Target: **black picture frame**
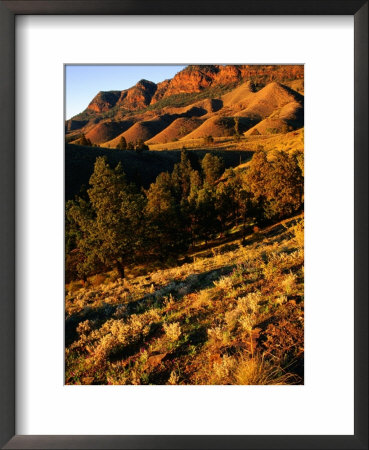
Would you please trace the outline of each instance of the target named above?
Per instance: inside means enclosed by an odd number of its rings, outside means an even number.
[[[184,1],[160,0],[58,0],[26,1],[0,1],[0,215],[0,385],[0,446],[9,449],[95,449],[99,448],[122,449],[306,449],[368,449],[368,444],[368,125],[368,2],[364,0],[298,0],[188,0]],[[168,14],[241,15],[354,15],[355,102],[354,157],[355,172],[354,227],[354,287],[355,322],[354,411],[354,435],[344,436],[295,436],[138,436],[129,435],[119,436],[15,436],[15,374],[15,306],[16,284],[15,265],[16,196],[15,169],[16,165],[15,140],[15,16],[22,14],[70,14],[101,15],[105,14],[142,15]]]

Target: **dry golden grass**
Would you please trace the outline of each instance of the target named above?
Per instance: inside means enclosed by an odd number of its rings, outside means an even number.
[[[284,82],[284,84],[302,95],[304,95],[304,79],[297,79],[295,80]]]
[[[226,107],[231,107],[236,105],[242,108],[242,106],[246,107],[247,101],[249,99],[254,95],[254,91],[252,85],[249,81],[242,84],[228,93],[222,96],[223,105]]]
[[[286,151],[304,151],[304,128],[286,133],[268,135],[252,136],[246,138],[242,138],[238,143],[233,137],[218,137],[214,138],[214,144],[208,148],[215,151],[218,150],[237,150],[254,151],[261,150],[270,151],[279,149]],[[191,150],[192,149],[200,149],[204,147],[203,138],[199,139],[182,140],[174,142],[169,142],[165,144],[152,144],[149,146],[151,150],[176,150],[184,148]]]
[[[101,145],[103,147],[116,148],[120,141],[123,136],[125,138],[127,143],[130,142],[134,143],[138,140],[142,140],[145,141],[150,139],[154,136],[159,133],[168,126],[168,123],[160,117],[155,117],[149,120],[137,122],[130,127],[125,131],[117,136],[113,139],[105,142]]]
[[[237,363],[237,368],[234,375],[235,377],[235,384],[246,385],[279,385],[294,384],[297,379],[293,374],[287,372],[281,368],[275,365],[271,362],[267,362],[263,357],[259,356],[251,359],[240,359]]]
[[[264,87],[259,91],[247,97],[246,108],[239,112],[237,115],[245,117],[259,117],[260,119],[268,117],[276,111],[289,103],[297,101],[300,102],[302,99],[301,95],[296,92],[294,92],[277,82],[271,82]]]
[[[128,129],[133,123],[129,121],[120,122],[104,121],[106,122],[101,122],[89,130],[86,134],[86,138],[90,140],[94,144],[100,144],[104,142],[109,141],[113,139]]]
[[[183,117],[175,120],[167,127],[162,131],[146,142],[148,145],[158,143],[163,143],[172,142],[180,139],[195,129],[200,126],[203,120],[196,118],[187,118]]]
[[[225,119],[219,116],[213,116],[209,118],[198,127],[181,139],[181,142],[186,141],[193,139],[203,138],[207,136],[218,137],[231,136],[234,132],[233,124],[231,120]]]
[[[222,243],[213,242],[213,247],[187,255],[194,261],[172,268],[153,271],[145,275],[123,280],[110,281],[99,276],[94,278],[89,285],[78,288],[81,284],[69,285],[66,296],[66,384],[298,384],[303,382],[303,271],[304,257],[301,237],[303,216],[299,216],[250,234],[243,246],[238,238]]]

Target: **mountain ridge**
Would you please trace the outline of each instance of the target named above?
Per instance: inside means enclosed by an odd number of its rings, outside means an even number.
[[[98,92],[83,112],[66,121],[66,134],[69,142],[78,142],[81,133],[86,134],[92,144],[115,148],[123,136],[127,142],[145,141],[149,143],[164,143],[173,140],[185,140],[187,130],[188,140],[212,135],[220,137],[234,135],[236,122],[241,121],[241,134],[246,133],[258,123],[268,119],[272,126],[262,126],[253,130],[254,134],[269,134],[270,129],[274,132],[284,132],[303,126],[303,95],[295,90],[303,87],[304,66],[288,65],[190,65],[177,73],[173,78],[157,83],[144,79],[139,80],[135,85],[127,89]],[[177,124],[181,129],[175,130]],[[187,119],[178,121],[172,125],[178,119]],[[294,89],[287,85],[293,85]]]

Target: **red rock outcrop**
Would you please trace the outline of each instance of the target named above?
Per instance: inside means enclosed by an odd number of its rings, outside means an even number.
[[[157,85],[150,81],[144,79],[139,81],[136,85],[129,89],[121,92],[120,97],[117,103],[120,106],[130,110],[134,110],[143,108],[150,104],[152,98],[157,89]]]
[[[176,94],[197,92],[205,88],[211,87],[214,77],[218,71],[217,66],[205,66],[189,66],[175,75],[170,81],[163,97],[167,97]]]
[[[260,83],[267,83],[273,81],[282,82],[286,80],[303,78],[304,74],[304,67],[295,65],[271,66],[249,65],[215,65],[211,66],[205,65],[193,65],[187,67],[183,70],[175,75],[168,83],[166,91],[162,94],[162,98],[177,94],[198,92],[206,88],[226,85],[238,83],[242,80],[247,81],[256,79]]]
[[[105,112],[117,105],[128,110],[135,110],[144,108],[151,104],[155,104],[159,100],[173,95],[187,93],[195,93],[210,87],[221,86],[238,83],[241,81],[256,80],[260,83],[268,83],[272,81],[283,82],[286,80],[303,78],[304,74],[304,67],[293,65],[276,66],[244,65],[190,65],[178,73],[171,79],[156,84],[150,81],[144,80],[140,80],[134,87],[121,91],[117,91],[99,92],[88,106],[89,110],[97,112]]]
[[[160,81],[157,85],[157,87],[156,91],[151,100],[151,104],[153,104],[160,100],[162,98],[166,91],[171,81],[172,80],[168,79],[161,82]]]
[[[114,107],[118,100],[121,94],[121,91],[100,91],[93,99],[88,106],[87,109],[92,111],[99,112],[103,112],[107,111],[113,107]]]
[[[89,104],[87,110],[66,122],[66,133],[72,138],[83,132],[94,144],[107,144],[114,149],[122,135],[129,143],[141,139],[153,142],[168,142],[185,139],[195,139],[211,135],[215,137],[233,135],[236,116],[240,134],[250,130],[250,134],[265,134],[300,128],[304,122],[304,97],[295,90],[293,83],[297,84],[299,91],[303,92],[304,65],[190,65],[176,74],[172,79],[165,80],[157,84],[143,79],[130,88],[120,91],[99,92]],[[180,94],[196,94],[187,96]]]

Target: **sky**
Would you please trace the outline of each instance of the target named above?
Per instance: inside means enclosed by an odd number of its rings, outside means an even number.
[[[156,83],[172,77],[186,66],[174,65],[66,65],[66,120],[81,112],[86,108],[92,99],[99,91],[122,90],[129,88],[136,84],[140,79],[146,79]]]

